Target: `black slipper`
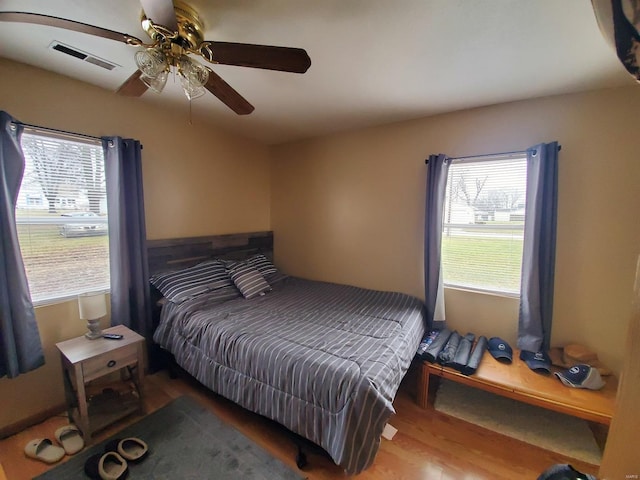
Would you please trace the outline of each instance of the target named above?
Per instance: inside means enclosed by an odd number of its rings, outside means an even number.
[[[86,475],[93,479],[100,480],[122,480],[126,478],[128,474],[128,468],[127,461],[116,452],[110,451],[103,454],[95,454],[88,458],[84,466],[84,470]]]
[[[148,446],[143,440],[133,437],[110,440],[105,446],[105,452],[110,451],[115,451],[128,462],[133,463],[137,463],[143,460],[146,456],[148,452]]]

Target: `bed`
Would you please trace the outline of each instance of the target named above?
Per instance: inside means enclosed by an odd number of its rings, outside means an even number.
[[[192,285],[171,301],[165,301],[154,337],[156,343],[173,354],[177,363],[208,388],[250,410],[274,420],[325,449],[335,462],[351,474],[360,472],[372,464],[379,446],[381,433],[388,419],[394,412],[392,401],[425,331],[424,306],[420,300],[400,293],[375,291],[288,276],[277,270],[271,263],[267,243],[257,248],[219,249],[189,257],[189,263],[198,262],[196,266],[177,270],[202,276],[197,268],[210,268],[206,291]],[[256,270],[267,285],[237,282],[239,270],[259,281]],[[159,284],[158,278],[174,278],[173,273],[156,273],[155,283]],[[219,265],[223,265],[231,284],[219,272]],[[253,289],[246,295],[246,283]]]

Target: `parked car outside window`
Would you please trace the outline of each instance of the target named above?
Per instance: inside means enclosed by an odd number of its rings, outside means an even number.
[[[65,237],[87,236],[98,235],[106,235],[108,232],[108,226],[106,222],[90,223],[83,222],[81,223],[66,223],[60,226],[60,234]],[[100,216],[93,212],[73,212],[71,213],[65,213],[61,215],[64,217],[82,218],[93,217],[100,218]]]

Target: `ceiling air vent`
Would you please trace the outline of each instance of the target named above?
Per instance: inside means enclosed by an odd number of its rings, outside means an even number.
[[[108,70],[112,70],[120,65],[118,65],[95,56],[71,46],[62,43],[58,41],[54,41],[49,46],[50,49],[63,53],[81,60],[103,68]]]

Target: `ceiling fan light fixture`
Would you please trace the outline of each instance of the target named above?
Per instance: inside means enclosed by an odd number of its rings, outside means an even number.
[[[181,85],[185,94],[189,100],[199,97],[205,94],[206,91],[204,87],[208,80],[209,74],[209,70],[204,66],[185,55],[182,55],[179,60],[177,67]]]
[[[168,70],[163,70],[155,76],[149,76],[143,73],[140,77],[140,80],[155,93],[161,94],[166,84],[168,76]]]
[[[156,77],[162,72],[168,70],[168,60],[162,50],[155,48],[150,48],[136,52],[135,57],[135,62],[142,74],[148,77]]]
[[[203,96],[206,92],[205,88],[201,86],[193,85],[185,81],[183,77],[181,77],[181,83],[186,97],[190,100]]]

